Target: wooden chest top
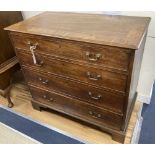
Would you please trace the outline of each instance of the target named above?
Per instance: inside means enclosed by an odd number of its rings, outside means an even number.
[[[150,17],[136,17],[111,15],[95,14],[68,13],[60,12],[45,12],[32,18],[16,24],[6,28],[6,30],[24,33],[54,37],[72,40],[87,42],[106,45],[115,46],[125,48],[138,49],[141,42],[143,36],[148,27],[150,21]]]

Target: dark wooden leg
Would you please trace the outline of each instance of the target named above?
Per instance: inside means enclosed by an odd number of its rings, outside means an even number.
[[[125,137],[125,133],[112,133],[111,136],[112,134],[112,139],[115,141],[122,143],[124,143]]]
[[[7,89],[5,93],[5,97],[7,98],[8,102],[8,107],[11,108],[14,106],[13,102],[11,100],[10,96],[10,92],[14,84],[18,83],[22,81],[23,81],[23,75],[21,71],[22,70],[15,72],[10,79],[10,85]]]
[[[0,90],[0,95],[1,95],[6,98],[7,98],[8,102],[8,107],[11,108],[14,106],[13,102],[11,100],[10,95],[10,91],[12,87],[12,85],[9,86],[9,87],[4,90]]]
[[[11,108],[14,106],[13,102],[12,102],[10,97],[10,93],[12,86],[10,86],[6,94],[6,97],[8,101],[8,107]]]
[[[32,100],[31,103],[32,103],[32,107],[36,110],[41,111],[41,107],[36,103]]]

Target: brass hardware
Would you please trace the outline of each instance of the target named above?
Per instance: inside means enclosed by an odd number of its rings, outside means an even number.
[[[42,96],[44,97],[42,98],[47,99],[47,96],[45,95]]]
[[[54,100],[55,99],[51,98],[48,100],[53,102]]]
[[[89,111],[89,113],[92,117],[97,118],[101,118],[101,114],[96,113],[91,111]]]
[[[41,83],[45,84],[48,84],[48,80],[44,81]]]
[[[88,112],[90,113],[88,114],[93,115],[93,112],[91,111]]]
[[[88,93],[91,98],[92,99],[97,100],[101,99],[102,95],[98,94],[97,97],[93,96],[92,92],[88,92]]]
[[[42,83],[43,84],[47,85],[49,81],[47,80],[43,80],[40,76],[39,79]]]
[[[53,102],[55,100],[53,98],[47,99],[49,98],[45,95],[43,95],[43,98],[50,102]]]
[[[97,117],[100,118],[101,118],[101,114],[97,114]]]
[[[97,54],[88,52],[86,52],[86,55],[89,61],[94,61],[94,62],[100,59],[101,58],[101,54]]]
[[[89,72],[87,72],[87,75],[90,80],[96,81],[100,79],[101,78],[101,74],[100,76],[99,74],[94,76],[94,75]]]

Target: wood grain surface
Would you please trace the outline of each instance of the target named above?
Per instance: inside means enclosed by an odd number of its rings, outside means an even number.
[[[73,40],[83,41],[113,46],[117,46],[127,48],[138,49],[143,33],[147,28],[151,18],[145,17],[140,17],[118,16],[109,15],[85,14],[76,13],[54,12],[45,12],[32,18],[25,21],[6,28],[6,30],[21,32],[25,33],[56,37],[59,38],[63,38]]]

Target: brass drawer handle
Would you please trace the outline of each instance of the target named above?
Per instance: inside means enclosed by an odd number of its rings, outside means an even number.
[[[49,98],[45,95],[43,95],[43,99],[45,99],[50,102],[53,102],[55,100],[53,98],[47,99]]]
[[[47,85],[49,81],[50,80],[44,80],[40,77],[39,76],[39,81],[43,82],[41,83]]]
[[[89,111],[89,113],[92,117],[97,118],[101,118],[101,114],[96,113],[92,111]]]
[[[89,61],[94,61],[94,62],[99,60],[101,58],[101,54],[97,54],[88,52],[86,52],[86,55]]]
[[[90,80],[96,81],[100,79],[101,79],[101,75],[98,74],[94,76],[94,75],[89,72],[87,72],[87,75]]]
[[[102,95],[98,94],[96,97],[92,95],[94,94],[92,92],[88,92],[88,93],[91,98],[92,99],[97,100],[101,99]]]

